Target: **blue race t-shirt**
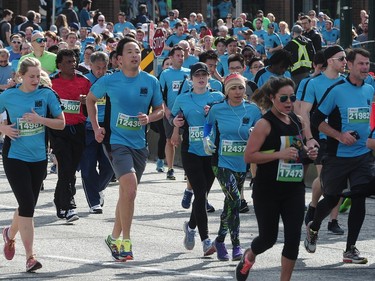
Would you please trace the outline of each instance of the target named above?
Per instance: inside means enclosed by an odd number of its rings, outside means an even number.
[[[188,127],[184,132],[184,136],[182,145],[182,149],[185,149],[189,152],[195,154],[199,156],[207,156],[204,150],[202,141],[203,139],[203,131],[204,125],[206,121],[204,108],[206,105],[210,105],[214,104],[223,100],[224,96],[221,92],[212,92],[208,90],[208,91],[202,94],[196,94],[192,92],[188,92],[180,95],[176,98],[175,102],[171,111],[172,116],[177,116],[180,112],[183,114]]]
[[[215,135],[219,135],[219,143],[217,146],[217,151],[219,155],[218,167],[226,168],[236,172],[246,172],[246,164],[243,158],[246,145],[249,135],[249,129],[254,126],[257,121],[261,118],[261,111],[255,104],[244,101],[239,106],[231,106],[226,99],[221,103],[212,106],[207,117],[207,123],[214,126],[215,124]]]
[[[318,110],[328,117],[328,124],[332,127],[340,132],[357,131],[360,137],[354,144],[349,146],[329,137],[327,139],[327,153],[331,154],[334,153],[338,157],[354,157],[362,155],[370,151],[366,146],[366,141],[370,132],[370,127],[369,125],[371,109],[371,104],[373,100],[374,88],[366,83],[359,87],[352,84],[347,78],[338,82],[329,92],[318,108]]]
[[[46,159],[46,145],[45,126],[41,124],[30,123],[21,117],[26,113],[32,113],[31,108],[40,116],[46,117],[48,112],[54,117],[59,116],[62,112],[61,105],[57,98],[56,94],[51,88],[40,86],[32,92],[26,93],[20,90],[18,84],[17,86],[6,90],[0,95],[0,112],[7,111],[10,124],[15,124],[15,128],[19,130],[19,137],[14,140],[10,140],[10,148],[7,157],[28,162],[38,162]]]
[[[180,88],[184,80],[189,77],[190,73],[190,69],[182,67],[181,69],[175,69],[171,67],[168,68],[164,70],[163,70],[161,74],[159,79],[162,92],[163,92],[164,97],[166,97],[166,104],[169,109],[171,109],[179,92],[181,93]]]
[[[90,90],[94,95],[98,99],[102,98],[107,94],[110,100],[110,104],[111,108],[110,119],[110,124],[111,134],[109,140],[111,144],[118,144],[127,146],[134,149],[141,149],[146,147],[145,127],[141,125],[137,117],[140,112],[147,114],[149,110],[150,105],[154,107],[161,106],[163,102],[159,82],[154,76],[142,71],[135,77],[127,77],[121,70],[110,75],[103,76],[94,83]]]

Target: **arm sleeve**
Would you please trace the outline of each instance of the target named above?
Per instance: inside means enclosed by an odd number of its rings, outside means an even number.
[[[311,118],[311,124],[316,128],[318,128],[321,123],[324,122],[324,121],[327,117],[327,115],[323,114],[318,108],[313,114]]]

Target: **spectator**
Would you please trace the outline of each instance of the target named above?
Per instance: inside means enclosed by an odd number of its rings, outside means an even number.
[[[65,3],[64,7],[62,11],[62,15],[63,14],[66,16],[68,25],[71,26],[69,25],[73,23],[77,24],[78,27],[79,25],[79,19],[77,14],[73,7],[73,1],[71,0],[67,0]]]
[[[262,10],[258,10],[256,14],[256,18],[253,21],[253,25],[254,29],[257,29],[257,23],[256,25],[257,20],[261,20],[263,27],[263,28],[265,31],[268,27],[269,22],[270,24],[270,20],[266,17],[264,17],[264,14]]]
[[[127,21],[126,22],[126,17],[124,12],[119,12],[118,15],[118,23],[115,24],[113,32],[116,33],[123,33],[124,29],[127,28],[131,29],[135,29],[134,25],[131,22]]]
[[[9,58],[9,51],[6,49],[2,48],[1,50],[0,48],[0,65],[1,69],[0,74],[0,91],[3,91],[9,88],[9,87],[13,87],[15,84],[13,80],[14,75],[11,64],[10,65]]]
[[[284,46],[291,40],[291,36],[289,31],[288,24],[284,21],[280,21],[279,26],[280,30],[278,34],[280,38],[283,45]]]
[[[91,5],[92,1],[90,0],[85,0],[83,1],[82,2],[82,8],[79,14],[79,19],[81,27],[90,27],[93,25],[93,21],[91,17],[89,12],[91,8]]]
[[[4,9],[3,12],[3,18],[0,22],[0,39],[3,43],[4,47],[12,46],[11,45],[11,41],[10,37],[12,33],[11,30],[11,26],[10,22],[13,16],[13,12],[12,11],[8,9]]]
[[[314,46],[314,48],[316,52],[322,49],[322,40],[321,36],[312,26],[312,21],[310,17],[304,16],[302,17],[301,18],[301,23],[302,27],[304,30],[303,35],[311,40]]]
[[[11,48],[9,52],[10,53],[9,62],[11,62],[15,59],[20,59],[21,55],[21,49],[22,41],[21,37],[17,34],[12,34],[10,38],[11,40]]]
[[[27,14],[27,21],[20,26],[20,31],[25,31],[27,27],[33,27],[33,30],[36,30],[43,31],[41,27],[37,24],[34,23],[35,18],[36,16],[36,12],[32,10],[29,10]]]
[[[45,50],[45,45],[47,40],[44,36],[44,34],[40,32],[37,32],[32,35],[31,39],[31,43],[34,51],[29,54],[22,57],[21,58],[19,64],[21,64],[23,60],[27,57],[34,57],[38,59],[41,63],[41,68],[49,74],[50,74],[56,71],[56,55]]]
[[[139,15],[137,17],[137,22],[140,23],[149,23],[151,22],[149,18],[148,19],[148,14],[147,5],[143,4],[142,3],[139,7]]]
[[[69,26],[68,27],[67,17],[63,14],[61,14],[56,17],[55,24],[58,30],[58,34],[62,37],[62,33],[61,29],[64,28],[68,28]]]
[[[97,24],[92,27],[92,31],[93,33],[100,34],[104,31],[106,27],[105,20],[105,16],[103,15],[99,15],[98,18],[98,24]]]

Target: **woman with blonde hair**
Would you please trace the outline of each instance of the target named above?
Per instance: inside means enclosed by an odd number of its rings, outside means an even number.
[[[15,254],[15,238],[19,231],[25,250],[26,258],[26,272],[33,272],[41,268],[42,264],[36,259],[33,247],[34,241],[34,222],[33,217],[40,190],[47,166],[46,147],[46,127],[58,130],[62,130],[65,126],[65,121],[60,104],[54,91],[47,87],[40,86],[41,76],[41,64],[36,58],[26,58],[21,63],[17,74],[21,79],[22,83],[4,91],[0,96],[0,111],[6,110],[8,114],[8,124],[0,124],[0,132],[5,135],[4,145],[2,154],[4,170],[19,207],[15,211],[11,225],[3,229],[2,233],[4,241],[4,255],[7,260],[12,260]]]
[[[279,36],[284,47],[292,38],[289,29],[288,24],[284,21],[280,21],[279,25],[280,31],[278,33]]]

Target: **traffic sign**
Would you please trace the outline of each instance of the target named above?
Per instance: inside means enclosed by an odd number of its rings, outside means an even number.
[[[156,57],[160,56],[161,55],[164,48],[165,41],[165,37],[163,32],[162,29],[158,28],[159,29],[156,29],[153,39],[153,43],[152,48],[154,52]]]

